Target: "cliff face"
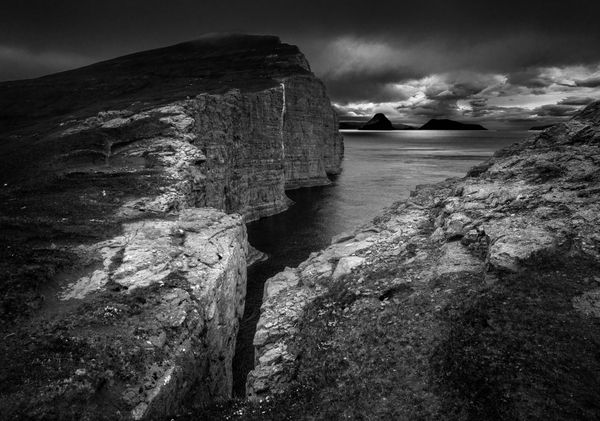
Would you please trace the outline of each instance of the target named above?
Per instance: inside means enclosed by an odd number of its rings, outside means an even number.
[[[282,211],[289,205],[284,191],[295,187],[328,184],[327,175],[339,172],[343,148],[341,136],[337,130],[337,120],[332,111],[322,83],[311,76],[296,76],[280,80],[279,86],[261,92],[246,94],[234,91],[224,95],[205,95],[197,99],[194,104],[198,136],[195,142],[207,155],[206,167],[206,191],[196,200],[200,203],[242,213],[250,220]],[[223,115],[231,116],[222,120]]]
[[[123,173],[131,183],[142,183],[150,177],[156,178],[151,183],[162,191],[159,200],[153,197],[150,202],[138,190],[117,192],[124,198],[123,207],[164,211],[189,206],[212,206],[230,212],[238,212],[250,220],[282,211],[288,205],[284,190],[297,187],[328,184],[327,174],[338,174],[343,153],[343,141],[337,129],[337,120],[322,83],[313,76],[304,57],[295,47],[282,44],[274,37],[253,37],[233,36],[219,41],[212,38],[139,54],[36,80],[0,84],[0,109],[7,120],[2,145],[5,158],[0,180],[11,185],[54,182],[64,184],[62,179],[70,177],[78,178],[93,174],[96,179],[111,178]],[[59,86],[63,88],[61,100],[56,104],[47,102]],[[147,70],[148,74],[134,75],[138,68]],[[155,100],[156,91],[162,91],[165,95]],[[138,87],[137,79],[146,80],[146,84]],[[20,121],[29,117],[30,127]],[[95,112],[103,104],[106,109]],[[63,103],[69,95],[72,101]]]
[[[7,339],[2,344],[2,365],[3,385],[0,406],[4,415],[12,419],[78,419],[136,419],[165,416],[177,411],[185,398],[206,402],[229,397],[232,385],[231,364],[239,320],[243,314],[246,285],[247,238],[243,220],[237,215],[227,215],[214,209],[186,209],[174,218],[148,218],[123,224],[120,234],[100,242],[67,247],[54,248],[54,260],[63,260],[62,267],[41,287],[44,303],[38,306],[38,312],[27,320],[18,315],[10,326],[2,325]],[[14,281],[51,269],[50,262],[38,258],[13,274]]]
[[[597,382],[600,329],[599,318],[600,216],[600,101],[585,108],[571,120],[496,153],[492,159],[471,170],[467,177],[418,188],[407,201],[397,203],[368,225],[333,239],[332,245],[293,269],[288,269],[267,281],[263,306],[254,342],[256,349],[256,366],[247,379],[248,397],[259,400],[286,392],[270,408],[280,416],[295,412],[321,418],[338,412],[350,418],[393,419],[523,419],[533,417],[596,419],[600,414],[599,406],[588,404],[598,398],[598,390],[589,387]]]
[[[284,189],[328,183],[327,175],[339,171],[343,146],[336,119],[322,83],[313,76],[307,62],[296,47],[283,44],[275,37],[235,36],[206,37],[194,42],[128,56],[39,79],[0,84],[0,211],[1,335],[9,339],[2,344],[0,407],[3,413],[26,418],[76,418],[85,412],[89,417],[128,418],[162,417],[177,411],[184,399],[205,403],[231,396],[231,366],[238,321],[243,314],[248,246],[243,222],[282,211],[289,205]]]

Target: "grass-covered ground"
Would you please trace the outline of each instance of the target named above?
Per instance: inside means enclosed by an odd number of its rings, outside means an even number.
[[[578,313],[572,306],[573,298],[600,286],[599,264],[584,257],[553,255],[532,258],[520,274],[498,274],[494,283],[459,275],[443,278],[421,290],[407,286],[379,296],[359,297],[354,293],[358,276],[347,278],[332,285],[329,293],[312,304],[304,317],[296,344],[299,357],[295,383],[287,394],[257,405],[236,401],[205,409],[197,409],[179,419],[308,420],[351,419],[362,420],[511,420],[537,419],[560,420],[600,420],[600,320]],[[371,282],[380,284],[394,272],[394,268],[382,266],[362,277],[361,285]]]

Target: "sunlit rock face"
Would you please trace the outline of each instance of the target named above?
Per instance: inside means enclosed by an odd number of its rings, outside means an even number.
[[[276,37],[232,35],[205,37],[197,41],[132,55],[43,78],[0,84],[0,235],[2,244],[0,325],[2,336],[12,338],[0,344],[2,376],[11,380],[0,396],[0,410],[11,419],[81,418],[140,419],[166,416],[177,412],[184,401],[202,404],[230,397],[232,384],[231,364],[239,321],[244,309],[248,247],[244,222],[287,209],[285,189],[330,183],[327,176],[339,172],[343,149],[335,115],[322,83],[315,78],[299,48],[281,43]]]
[[[246,288],[246,272],[247,238],[242,219],[237,215],[227,215],[215,209],[202,208],[182,210],[177,219],[148,219],[124,224],[122,234],[96,244],[77,247],[79,258],[98,259],[103,264],[90,275],[74,279],[67,270],[64,278],[73,280],[61,290],[60,299],[93,302],[93,295],[103,297],[107,304],[96,323],[111,325],[108,332],[91,330],[90,339],[96,342],[132,340],[134,349],[120,348],[116,358],[138,358],[145,363],[132,372],[126,384],[112,377],[112,389],[121,393],[118,399],[123,408],[130,408],[133,419],[176,412],[182,398],[193,390],[195,399],[206,402],[229,397],[232,385],[231,365],[239,321],[243,313]],[[87,360],[80,364],[82,370],[89,370]],[[136,341],[144,348],[135,350]],[[138,300],[134,312],[131,302]],[[82,386],[75,382],[73,391]]]

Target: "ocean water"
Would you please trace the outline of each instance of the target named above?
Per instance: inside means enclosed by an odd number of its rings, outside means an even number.
[[[497,150],[523,139],[528,135],[525,131],[412,131],[375,132],[367,131],[343,131],[345,150],[342,173],[334,179],[330,186],[300,189],[286,192],[295,204],[286,212],[248,224],[249,241],[255,247],[269,255],[269,260],[253,265],[248,272],[248,288],[245,314],[240,326],[234,363],[234,395],[243,397],[246,374],[253,368],[253,353],[252,340],[259,314],[264,281],[287,266],[294,267],[307,258],[310,253],[325,248],[333,236],[368,222],[386,207],[397,201],[406,199],[416,185],[434,183],[452,177],[463,177],[469,168],[485,160]]]

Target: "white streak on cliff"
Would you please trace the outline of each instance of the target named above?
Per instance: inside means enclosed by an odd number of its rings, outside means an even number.
[[[280,121],[280,136],[282,152],[282,157],[285,158],[285,154],[284,131],[284,120],[286,112],[286,90],[285,83],[283,82],[281,83],[282,93],[282,105]]]

